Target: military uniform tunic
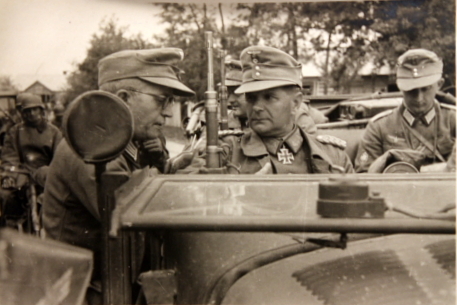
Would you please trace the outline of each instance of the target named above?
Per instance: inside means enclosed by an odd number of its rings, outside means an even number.
[[[47,236],[53,239],[92,250],[94,254],[94,267],[93,278],[100,279],[101,275],[100,264],[102,242],[101,237],[101,221],[98,207],[95,176],[95,168],[93,164],[87,164],[71,150],[66,140],[62,140],[58,147],[54,158],[50,166],[49,175],[45,186],[43,210],[43,223]],[[130,142],[125,151],[118,157],[107,164],[106,170],[113,172],[122,172],[129,174],[142,167],[138,161],[138,149]]]
[[[338,139],[333,137],[317,136],[306,134],[304,130],[300,128],[296,128],[283,140],[277,139],[274,144],[268,142],[272,140],[262,140],[256,133],[251,130],[238,139],[230,142],[230,164],[238,168],[240,174],[253,174],[261,170],[267,162],[271,162],[274,173],[284,174],[291,173],[297,174],[312,173],[349,173],[353,172],[353,167],[349,158],[343,150],[344,141]],[[291,159],[290,155],[294,157],[289,164],[283,159]],[[282,155],[277,154],[284,148],[286,148]]]
[[[62,135],[59,129],[53,125],[45,121],[38,127],[29,126],[24,123],[17,124],[10,128],[6,134],[5,141],[1,156],[2,163],[16,166],[22,163],[26,164],[32,171],[32,177],[40,184],[44,184],[44,180],[47,176],[48,166],[53,158],[56,149],[62,138]]]
[[[436,144],[436,150],[446,159],[450,154],[455,141],[456,129],[456,122],[455,109],[449,106],[441,104],[435,101],[434,106],[427,114],[420,118],[414,118],[402,103],[398,108],[381,113],[370,121],[362,138],[361,145],[355,163],[356,172],[366,172],[371,164],[379,157],[391,149],[409,149],[422,152],[426,157],[425,164],[436,162],[440,162],[439,158],[420,140],[413,133],[410,129],[414,129],[426,139],[432,146]]]

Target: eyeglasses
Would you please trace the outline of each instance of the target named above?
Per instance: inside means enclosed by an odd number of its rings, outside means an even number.
[[[171,105],[173,105],[175,101],[175,99],[173,95],[164,96],[158,95],[151,93],[147,93],[143,92],[133,89],[129,89],[127,90],[143,94],[148,95],[153,97],[161,103],[162,103],[162,108],[165,109]]]

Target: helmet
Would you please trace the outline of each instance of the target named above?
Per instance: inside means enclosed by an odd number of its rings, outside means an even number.
[[[23,110],[29,108],[39,107],[43,109],[45,108],[45,107],[40,97],[37,95],[29,93],[21,93],[17,95],[17,103],[21,105],[21,109]]]
[[[59,102],[56,102],[53,110],[54,110],[55,115],[58,116],[62,116],[65,110],[65,108],[63,104]]]

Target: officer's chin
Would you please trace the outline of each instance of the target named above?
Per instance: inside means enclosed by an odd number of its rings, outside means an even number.
[[[43,121],[40,119],[30,119],[26,120],[26,122],[29,126],[36,127],[39,125],[41,125],[39,124]]]
[[[269,137],[271,136],[271,132],[270,128],[263,123],[255,122],[251,122],[250,125],[251,129],[259,135],[259,136],[264,137]]]

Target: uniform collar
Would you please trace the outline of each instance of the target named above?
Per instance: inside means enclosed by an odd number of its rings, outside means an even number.
[[[138,157],[138,149],[134,144],[132,141],[130,141],[125,149],[125,153],[135,161],[137,161]]]
[[[269,138],[261,139],[266,147],[267,151],[271,154],[277,154],[286,142],[287,147],[291,149],[295,155],[299,151],[303,142],[303,138],[295,124],[292,131],[283,138]]]
[[[298,127],[295,125],[293,130],[286,136],[284,141],[287,145],[296,155],[302,146],[303,142],[303,138]],[[278,147],[278,152],[279,150],[282,147]]]
[[[414,117],[412,113],[408,110],[406,106],[403,104],[404,111],[403,109],[402,115],[411,127],[417,119],[423,119],[424,123],[428,126],[434,118],[436,116],[436,112],[435,107],[433,107],[424,115],[419,118]]]
[[[240,146],[244,154],[248,157],[256,157],[265,155],[269,155],[265,145],[262,140],[256,133],[251,130],[250,130],[242,137]]]

